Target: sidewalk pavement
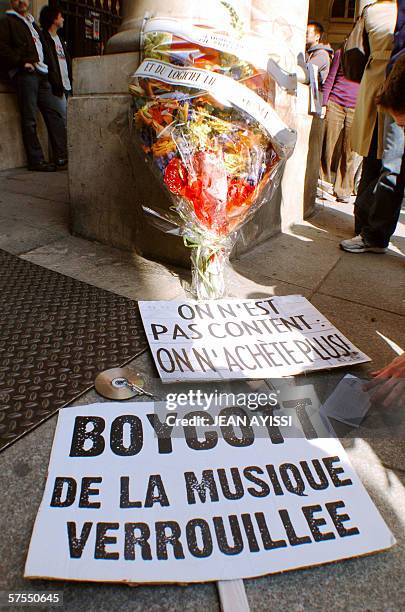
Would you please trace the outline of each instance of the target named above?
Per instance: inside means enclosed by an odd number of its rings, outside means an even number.
[[[315,215],[234,262],[229,281],[230,296],[248,298],[293,294],[304,295],[363,351],[373,359],[372,363],[360,367],[359,376],[382,366],[394,357],[399,348],[405,349],[405,213],[387,255],[366,254],[356,255],[343,252],[338,247],[339,240],[352,236],[352,206],[319,200]],[[245,581],[251,610],[299,611],[336,610],[400,610],[405,608],[403,569],[405,565],[405,459],[405,441],[401,439],[366,439],[359,437],[343,441],[352,462],[387,523],[398,540],[398,545],[386,553],[321,567]],[[44,174],[15,170],[0,173],[0,247],[29,261],[133,299],[172,299],[185,295],[182,282],[188,277],[185,271],[167,267],[136,255],[71,236],[68,230],[68,193],[66,172]],[[36,582],[31,584],[23,580],[22,574],[33,523],[42,495],[56,420],[54,416],[1,454],[0,491],[1,538],[0,543],[0,590],[64,590],[65,610],[218,610],[219,606],[215,585],[141,587],[134,589],[119,585],[110,585]],[[151,358],[146,352],[135,364],[146,379],[154,376]],[[75,403],[86,404],[101,400],[92,390]]]

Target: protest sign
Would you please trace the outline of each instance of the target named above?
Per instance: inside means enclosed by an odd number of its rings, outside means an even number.
[[[158,419],[151,402],[122,404],[106,403],[64,409],[60,411],[43,498],[34,527],[25,570],[25,577],[140,583],[196,582],[240,579],[330,562],[387,549],[396,542],[353,469],[341,444],[336,439],[285,439],[268,428],[268,435],[254,435],[248,425],[236,426],[228,410],[228,422],[215,427],[211,420],[198,435],[195,427],[185,424],[183,437],[172,437],[173,428]]]
[[[262,299],[201,301],[140,301],[139,306],[148,341],[160,376],[163,382],[190,380],[198,381],[263,378],[276,378],[311,371],[364,363],[370,359],[358,349],[325,318],[307,299],[301,296],[285,296]]]

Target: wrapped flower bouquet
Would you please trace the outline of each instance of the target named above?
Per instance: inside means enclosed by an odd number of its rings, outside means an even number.
[[[164,218],[177,225],[186,245],[191,248],[192,274],[192,291],[198,299],[220,298],[225,294],[224,270],[239,229],[261,205],[268,201],[278,185],[284,162],[293,151],[296,134],[281,121],[271,103],[274,84],[266,69],[265,45],[258,37],[242,35],[237,27],[230,33],[192,24],[185,24],[173,19],[151,19],[146,21],[142,37],[143,61],[133,76],[130,86],[133,102],[133,118],[137,141],[159,180],[163,182],[173,202],[171,215],[157,210],[151,202],[145,208],[156,217]]]

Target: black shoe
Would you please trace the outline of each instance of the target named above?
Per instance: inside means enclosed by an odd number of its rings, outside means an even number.
[[[42,161],[37,163],[28,165],[28,169],[31,171],[48,172],[52,172],[56,171],[56,167],[55,164],[49,163],[46,162],[46,161]]]
[[[63,168],[68,165],[68,160],[65,158],[59,158],[55,160],[55,164],[57,168]]]
[[[341,203],[351,203],[351,196],[336,196],[336,202]]]

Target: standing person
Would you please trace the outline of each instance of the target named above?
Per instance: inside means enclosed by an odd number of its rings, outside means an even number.
[[[39,29],[29,11],[29,0],[11,0],[11,8],[0,20],[0,59],[3,65],[8,71],[17,92],[17,99],[21,116],[22,135],[28,162],[28,169],[36,171],[53,171],[58,167],[64,167],[67,162],[66,130],[62,116],[59,110],[48,79],[48,59],[45,46]],[[48,132],[55,158],[53,164],[46,162],[37,134],[37,124],[36,119],[38,108],[43,116]]]
[[[398,0],[398,17],[395,31],[393,52],[388,67],[388,76],[378,102],[385,111],[391,115],[400,128],[405,129],[405,0]],[[370,391],[372,402],[382,401],[382,406],[388,408],[405,407],[405,352],[392,361],[389,365],[378,371],[372,373],[373,380],[365,385],[365,390]],[[405,161],[403,156],[402,165],[402,172],[405,173]]]
[[[67,99],[71,94],[72,90],[72,66],[71,59],[68,52],[66,42],[59,36],[58,32],[63,26],[64,20],[60,7],[54,7],[46,6],[42,8],[40,15],[40,22],[44,38],[48,46],[50,59],[52,63],[52,68],[51,75],[49,79],[51,84],[53,93],[58,99],[60,103],[60,107],[66,124]]]
[[[404,147],[404,133],[391,116],[378,107],[377,98],[383,89],[387,67],[393,49],[394,33],[397,17],[397,5],[395,0],[379,0],[374,4],[370,5],[364,10],[365,34],[369,39],[370,57],[362,79],[352,129],[352,145],[354,150],[364,157],[362,175],[355,204],[355,238],[343,241],[339,244],[343,250],[353,253],[362,253],[366,252],[385,253],[397,224],[404,192],[404,173],[401,169]]]
[[[385,84],[382,92],[378,99],[379,105],[383,108],[385,112],[389,113],[400,128],[405,128],[405,52],[399,55]]]
[[[339,48],[335,53],[329,74],[323,86],[323,106],[326,107],[324,141],[321,162],[321,181],[333,184],[334,194],[338,202],[349,202],[354,189],[354,180],[357,156],[351,146],[351,130],[356,102],[360,85],[348,80],[344,75],[341,61],[343,48]],[[338,162],[335,180],[333,180],[332,166],[336,157]]]
[[[393,62],[389,67],[390,71],[382,93],[378,98],[378,102],[385,111],[390,114],[400,127],[405,128],[405,0],[400,0],[399,7],[403,11],[399,13],[396,32],[402,32],[402,37],[395,37],[399,44],[394,45]],[[373,380],[365,385],[365,390],[370,391],[372,401],[376,403],[382,401],[382,406],[388,408],[405,407],[405,352],[380,370],[372,373]],[[402,168],[405,173],[405,161],[403,157]],[[402,44],[398,41],[402,38]]]
[[[405,0],[397,0],[398,10],[398,14],[396,26],[394,36],[394,42],[392,54],[391,58],[389,63],[387,72],[390,73],[395,63],[399,58],[399,57],[405,53]]]
[[[324,35],[324,29],[322,25],[315,21],[310,21],[307,26],[306,43],[306,62],[314,65],[318,67],[318,71],[320,84],[322,86],[326,80],[330,69],[331,62],[333,55],[333,51],[329,44],[323,44],[322,40]]]

